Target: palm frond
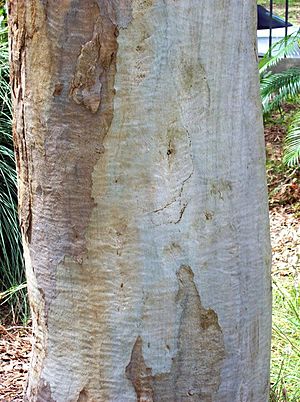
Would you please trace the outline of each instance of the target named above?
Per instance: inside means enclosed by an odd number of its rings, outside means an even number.
[[[266,70],[275,65],[282,59],[287,56],[294,56],[299,54],[300,30],[291,34],[279,41],[274,44],[271,48],[271,54],[274,54],[270,58],[270,52],[267,52],[264,57],[260,61],[259,66],[259,70],[260,74],[266,73]]]
[[[288,129],[287,135],[285,139],[284,150],[283,162],[287,165],[292,167],[300,164],[300,110],[295,113]]]
[[[300,68],[291,68],[280,73],[272,74],[268,75],[261,78],[261,93],[263,109],[264,114],[271,112],[278,109],[282,104],[282,103],[293,100],[299,96],[300,92]]]

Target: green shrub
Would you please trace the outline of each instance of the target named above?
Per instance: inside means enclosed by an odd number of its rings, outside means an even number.
[[[260,71],[261,93],[264,117],[268,117],[272,112],[277,111],[281,112],[282,105],[287,102],[300,103],[300,68],[291,68],[285,71],[278,73],[272,73],[269,69],[281,60],[286,55],[293,55],[295,52],[300,41],[300,29],[299,31],[276,43],[272,48],[273,57],[270,57],[268,52],[260,62]],[[288,126],[287,135],[284,144],[284,150],[283,161],[287,166],[294,167],[300,165],[300,112],[295,112],[290,121]]]
[[[300,398],[300,314],[299,285],[289,279],[279,284],[274,281],[273,292],[273,324],[272,347],[271,384],[271,395],[270,402],[298,402]]]
[[[24,320],[27,315],[26,290],[24,286],[25,276],[21,238],[17,209],[17,180],[12,138],[12,112],[9,79],[8,45],[7,28],[4,26],[2,17],[2,26],[0,29],[0,251],[0,295],[1,311],[5,311],[8,307],[12,316],[15,321]],[[7,308],[3,309],[4,303]]]

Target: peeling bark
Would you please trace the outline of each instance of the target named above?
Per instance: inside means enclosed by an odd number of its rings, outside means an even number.
[[[131,360],[129,364],[126,368],[126,374],[128,378],[132,383],[134,387],[136,394],[137,398],[137,402],[154,402],[154,397],[153,380],[155,380],[152,375],[152,370],[146,366],[143,355],[142,348],[142,337],[138,336],[135,343],[132,351]]]
[[[256,2],[249,2],[214,0],[199,6],[199,0],[18,0],[9,2],[11,42],[11,75],[14,104],[14,137],[19,178],[19,196],[29,295],[33,319],[34,342],[30,374],[25,396],[26,401],[85,402],[184,401],[227,402],[267,402],[270,337],[270,250],[268,234],[263,135],[258,86],[256,57],[254,53]]]
[[[92,196],[92,183],[91,176],[95,165],[104,151],[103,142],[111,124],[113,114],[114,78],[116,70],[117,38],[118,32],[116,8],[107,1],[63,2],[58,4],[34,0],[26,2],[10,2],[11,31],[14,38],[12,53],[12,83],[14,96],[17,102],[15,116],[14,133],[20,181],[20,213],[24,235],[31,244],[31,228],[34,220],[34,229],[33,254],[39,255],[48,244],[52,244],[53,261],[39,261],[42,267],[39,273],[42,289],[44,280],[55,282],[55,271],[58,264],[68,255],[80,262],[86,253],[85,234],[94,204]],[[46,285],[45,298],[48,306],[55,287],[54,283],[50,287]],[[121,9],[126,11],[130,2],[121,2]],[[32,207],[32,190],[36,195],[35,201],[36,207]],[[24,121],[24,109],[26,109],[26,121]],[[66,157],[72,162],[66,165]],[[79,108],[82,103],[87,110]],[[80,121],[76,118],[80,113]],[[32,82],[37,84],[28,86]]]
[[[181,401],[212,402],[219,388],[222,363],[225,357],[225,348],[222,331],[220,327],[216,313],[211,309],[203,308],[200,297],[193,279],[194,275],[190,267],[183,265],[177,273],[179,284],[179,290],[177,294],[177,303],[182,309],[178,336],[177,353],[172,359],[172,364],[170,372],[153,375],[151,368],[147,367],[143,356],[142,345],[142,339],[139,335],[133,347],[130,364],[126,368],[127,376],[133,384],[137,397],[137,402]]]

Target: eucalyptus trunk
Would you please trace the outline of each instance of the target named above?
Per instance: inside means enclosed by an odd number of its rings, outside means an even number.
[[[14,134],[19,177],[19,199],[34,336],[32,360],[25,401],[80,402],[174,402],[178,401],[221,402],[267,402],[269,383],[270,319],[270,261],[263,132],[259,94],[256,52],[256,1],[224,0],[17,0],[9,2],[11,41],[11,70],[15,112]]]

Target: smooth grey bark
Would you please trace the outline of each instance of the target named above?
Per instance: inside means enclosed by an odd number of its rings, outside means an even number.
[[[63,0],[9,1],[12,50],[11,61],[15,116],[14,132],[19,174],[19,198],[34,335],[33,354],[25,401],[171,402],[178,401],[225,402],[267,402],[269,385],[270,323],[271,318],[270,259],[263,132],[258,86],[256,50],[256,1],[222,0]]]

